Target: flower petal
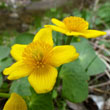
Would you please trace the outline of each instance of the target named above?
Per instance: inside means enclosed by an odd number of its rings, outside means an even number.
[[[66,28],[65,24],[61,21],[55,18],[51,18],[53,19],[51,20],[53,24],[55,24],[60,27],[65,28]]]
[[[3,110],[27,110],[27,106],[26,103],[22,97],[15,93],[12,93],[10,97],[6,103]]]
[[[43,27],[47,27],[51,28],[55,31],[60,32],[67,35],[68,36],[75,36],[84,35],[80,32],[73,32],[75,31],[70,32],[68,29],[64,29],[64,28],[52,25],[46,25]]]
[[[44,29],[40,29],[40,30],[35,36],[33,41],[37,41],[37,40],[45,42],[53,46],[52,32],[52,29],[50,28],[42,28]]]
[[[10,80],[15,80],[29,75],[32,70],[28,67],[25,65],[24,65],[22,61],[19,61],[15,63],[11,66],[5,69],[3,72],[4,75],[9,75],[8,78]]]
[[[37,70],[32,73],[31,74],[28,78],[29,81],[31,85],[37,93],[46,93],[52,90],[54,85],[56,81],[57,73],[58,75],[56,68],[52,67],[53,66],[46,65],[44,68],[40,69]]]
[[[22,54],[24,50],[24,49],[27,45],[16,44],[11,47],[12,48],[10,54],[11,52],[12,57],[18,61],[19,60],[22,58]]]
[[[76,36],[84,35],[80,32],[73,32],[75,31],[69,32],[69,31],[65,34],[68,36],[73,36],[78,37]]]
[[[65,34],[69,31],[68,30],[61,27],[56,26],[52,25],[45,25],[44,27],[52,28],[54,31],[60,32],[64,34]]]
[[[106,32],[95,30],[87,30],[83,32],[82,31],[82,36],[84,36],[86,38],[94,38],[99,37],[103,35],[106,35]]]
[[[73,46],[67,45],[63,46],[58,46],[54,47],[52,51],[53,55],[50,57],[49,62],[51,65],[57,67],[65,63],[71,62],[72,61],[78,58],[79,54],[75,52],[77,51],[76,50]]]

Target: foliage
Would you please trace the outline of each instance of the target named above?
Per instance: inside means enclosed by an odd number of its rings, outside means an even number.
[[[105,72],[104,71],[106,68],[105,64],[103,63],[101,59],[97,56],[95,52],[89,43],[86,39],[82,39],[81,41],[77,43],[73,43],[73,44],[76,48],[80,55],[79,58],[80,63],[85,71],[86,71],[89,76],[98,74],[99,73]]]
[[[27,78],[22,78],[18,80],[12,82],[10,89],[10,93],[13,93],[14,92],[20,95],[25,96],[30,96],[31,95],[30,86],[29,82],[28,82]],[[24,88],[26,89],[23,89]]]
[[[80,55],[79,59],[74,62],[67,64],[63,65],[63,66],[59,74],[59,78],[62,79],[63,83],[62,84],[62,96],[59,97],[64,97],[62,98],[67,99],[72,102],[76,103],[84,101],[87,98],[88,94],[88,86],[87,81],[88,81],[90,76],[93,75],[95,75],[104,72],[105,68],[106,68],[105,65],[95,53],[95,52],[87,40],[81,37],[80,42],[75,42],[74,44],[74,39],[72,45],[74,45],[79,53]],[[16,92],[22,96],[26,96],[30,97],[30,102],[29,104],[30,110],[43,110],[44,108],[48,110],[52,110],[53,108],[52,99],[52,95],[50,94],[52,93],[39,95],[34,92],[34,90],[31,90],[30,92],[30,85],[27,80],[27,78],[23,78],[12,82],[10,89],[10,93]],[[33,35],[29,34],[25,33],[27,34],[20,34],[20,36],[18,37],[16,37],[15,42],[18,43],[23,43],[27,44],[32,41]],[[1,65],[3,66],[4,63],[4,68],[10,65],[12,62],[11,58],[6,58],[8,59],[3,60]],[[1,55],[1,59],[4,58],[8,57],[9,53],[9,51],[7,51],[7,55],[5,51],[5,56],[3,55]],[[56,41],[60,41],[57,39],[58,38],[60,37],[56,37],[56,38]],[[4,46],[0,49],[3,51]],[[57,33],[55,32],[54,31],[55,35],[57,36]],[[7,62],[9,63],[7,66]],[[2,79],[2,75],[0,78]],[[10,49],[8,48],[7,48],[8,50]],[[1,82],[0,86],[2,84]],[[59,95],[55,96],[58,97],[58,96]],[[27,35],[27,40],[26,38]],[[57,45],[57,42],[56,43]]]
[[[42,94],[38,94],[31,88],[29,83],[27,79],[27,77],[13,81],[10,84],[10,88],[7,92],[11,93],[15,92],[24,97],[30,110],[54,110],[55,105],[56,106],[62,110],[66,110],[66,104],[65,100],[68,100],[74,103],[79,103],[85,100],[88,96],[88,82],[91,76],[99,74],[105,71],[106,67],[106,66],[103,62],[96,54],[94,50],[87,39],[83,38],[80,38],[80,42],[78,38],[75,38],[71,43],[71,45],[74,45],[77,51],[80,55],[78,59],[76,61],[66,64],[63,65],[59,74],[57,81],[61,80],[58,82],[62,88],[60,92],[58,91],[59,86],[56,84],[54,88],[50,93]],[[13,40],[14,41],[11,41],[12,44],[4,46],[0,46],[0,73],[7,67],[11,65],[14,62],[10,56],[10,46],[15,43],[20,44],[28,44],[33,40],[34,34],[27,32],[23,33],[21,33],[17,34]],[[100,6],[96,12],[96,19],[94,23],[96,27],[101,28],[103,24],[107,29],[110,22],[109,15],[110,17],[109,11],[110,13],[110,3],[106,3],[106,4]],[[52,9],[46,12],[44,18],[46,17],[49,19],[53,17],[55,17],[61,19],[70,14],[64,13],[62,13],[62,10],[54,8],[52,8]],[[92,20],[93,13],[91,10],[87,10],[85,9],[81,11],[80,11],[76,9],[72,12],[72,15],[79,16],[84,18],[88,21],[91,22]],[[53,32],[53,37],[55,45],[59,45],[66,42],[67,38],[66,36],[61,34],[62,33]],[[35,17],[38,21],[34,21],[35,25],[34,26],[38,28],[41,28],[42,24],[41,22],[41,18]],[[3,84],[7,84],[8,86],[8,81],[3,82],[4,75],[0,74],[0,87],[4,86],[3,85]],[[102,44],[109,46],[109,43],[106,43],[103,41],[99,43]],[[90,22],[90,29],[94,26],[92,22],[91,24]],[[48,22],[44,20],[46,19],[43,20],[46,22]],[[36,24],[39,23],[38,25]]]
[[[63,85],[62,92],[64,93],[62,93],[64,97],[73,102],[81,102],[87,98],[88,94],[88,85],[86,81],[88,80],[88,76],[86,72],[84,71],[79,62],[79,60],[76,61],[68,64],[66,64],[64,65],[61,72],[60,73],[61,76],[60,77],[62,78],[63,82],[62,87]]]
[[[31,108],[28,110],[45,110],[43,109],[48,110],[54,110],[52,99],[52,97],[51,93],[43,94],[36,94],[34,90],[32,89],[31,88],[32,93],[31,100],[29,104],[29,108]]]

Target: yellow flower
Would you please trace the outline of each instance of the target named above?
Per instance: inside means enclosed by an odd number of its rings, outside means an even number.
[[[22,97],[15,93],[12,93],[10,97],[6,103],[3,109],[4,110],[27,110],[27,106],[26,103]]]
[[[35,36],[33,42],[27,45],[15,44],[16,45],[12,46],[11,55],[14,56],[12,57],[18,61],[10,67],[5,69],[3,73],[5,74],[3,75],[9,75],[8,78],[10,80],[14,80],[18,79],[22,77],[28,76],[28,79],[31,85],[35,90],[38,93],[44,93],[48,92],[52,90],[54,85],[56,81],[56,78],[58,73],[56,68],[54,67],[58,67],[63,64],[66,63],[70,62],[78,58],[79,54],[77,53],[75,48],[73,46],[67,45],[63,46],[59,46],[53,47],[52,32],[53,31],[49,28],[42,28]]]
[[[56,25],[45,25],[45,27],[50,27],[54,30],[62,33],[67,35],[68,36],[82,36],[86,38],[95,38],[99,36],[107,34],[106,33],[106,32],[95,30],[89,30],[88,27],[88,22],[83,19],[83,18],[72,16],[68,17],[64,18],[64,19],[63,21],[59,21],[59,20],[54,18],[52,19],[52,23]]]

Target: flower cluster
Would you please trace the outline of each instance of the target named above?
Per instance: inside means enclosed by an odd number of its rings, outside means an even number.
[[[63,64],[71,62],[77,59],[79,55],[76,50],[74,46],[70,45],[66,45],[54,46],[54,44],[52,36],[52,30],[60,32],[67,35],[68,36],[81,36],[87,38],[94,38],[103,35],[107,34],[106,33],[101,31],[95,30],[89,30],[88,27],[88,22],[83,19],[83,18],[71,16],[70,17],[66,17],[63,21],[60,21],[54,18],[53,17],[52,22],[56,25],[47,25],[43,26],[46,28],[41,29],[35,36],[33,40],[30,44],[26,45],[16,44],[12,46],[11,51],[11,53],[12,57],[17,61],[13,65],[5,69],[3,72],[4,75],[8,75],[8,79],[11,80],[15,80],[24,77],[28,76],[28,80],[30,84],[34,89],[37,93],[46,93],[52,90],[56,82],[58,72],[56,68],[57,67],[61,66]],[[12,109],[10,104],[9,104],[13,98],[13,97],[18,97],[18,100],[15,98],[15,102],[21,102],[25,105],[24,101],[16,94],[12,94],[11,98],[9,99],[4,108],[4,110],[8,110],[10,109],[7,109],[8,104],[11,109],[9,110],[15,110],[17,109]],[[14,105],[18,107],[17,103]],[[23,108],[23,110],[25,110],[28,108]]]

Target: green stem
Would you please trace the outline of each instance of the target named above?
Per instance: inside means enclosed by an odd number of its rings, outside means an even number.
[[[0,97],[7,98],[11,97],[10,96],[10,94],[8,93],[0,93]]]
[[[73,37],[74,36],[68,36],[68,38],[66,42],[66,45],[69,45],[70,44]]]
[[[6,88],[0,88],[0,93],[7,93],[9,90]]]
[[[64,45],[65,43],[65,38],[64,40],[65,35],[62,36],[61,44]]]
[[[59,73],[62,67],[62,64],[58,69],[58,73]]]

